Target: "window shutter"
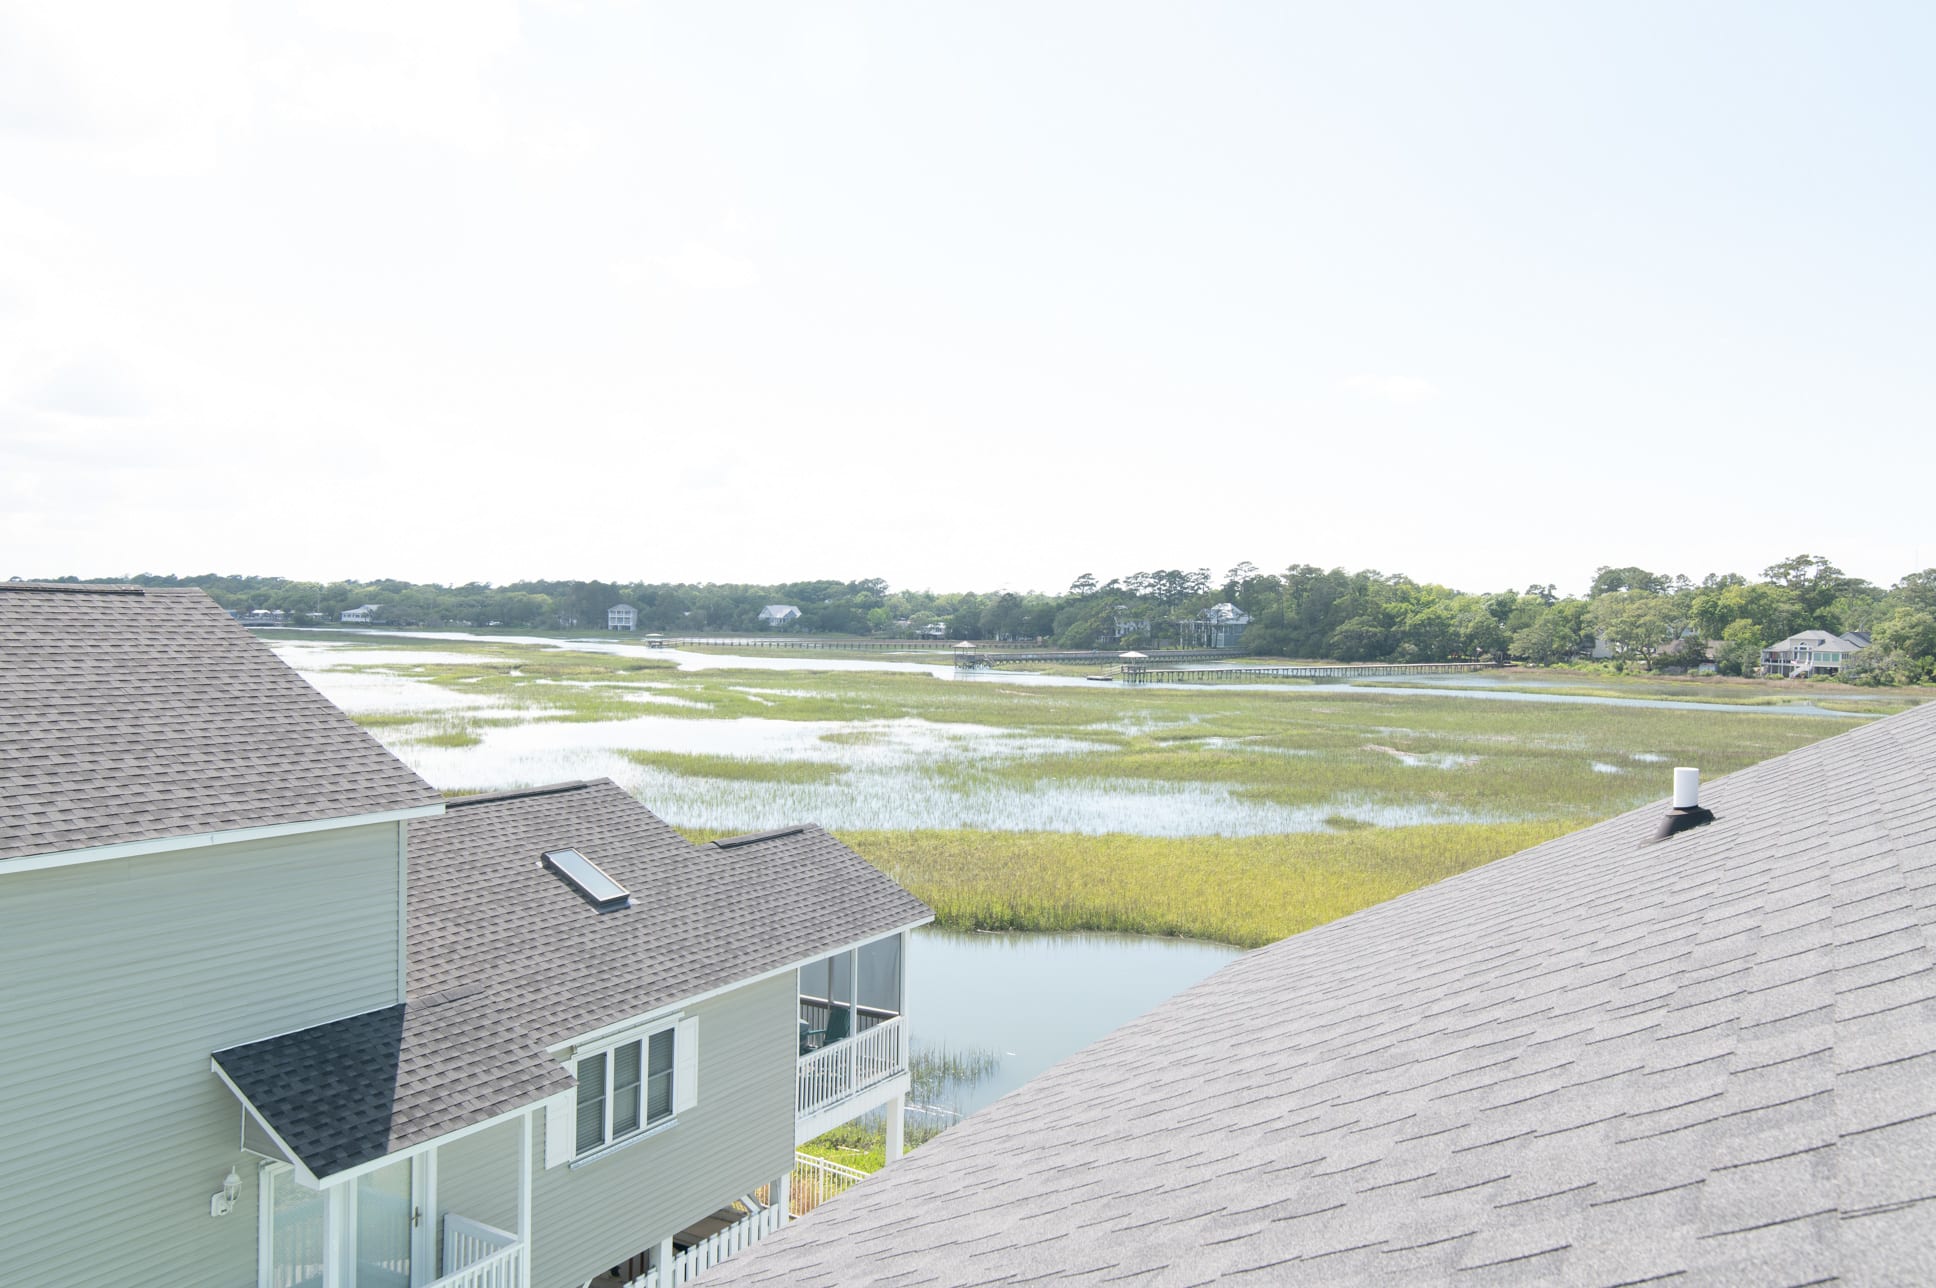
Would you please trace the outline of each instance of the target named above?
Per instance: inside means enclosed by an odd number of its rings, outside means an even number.
[[[565,1093],[546,1101],[545,1126],[545,1167],[549,1169],[570,1162],[574,1155],[576,1124],[575,1093]]]
[[[675,1043],[674,1115],[694,1108],[697,1103],[698,1040],[697,1034],[698,1021],[695,1016],[678,1021]]]

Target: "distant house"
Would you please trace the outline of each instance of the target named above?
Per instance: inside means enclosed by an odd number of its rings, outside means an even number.
[[[1118,608],[1114,614],[1113,623],[1114,638],[1119,641],[1133,634],[1147,636],[1151,629],[1151,620],[1147,617],[1137,617],[1132,615],[1132,609]]]
[[[378,621],[381,610],[380,604],[366,604],[353,609],[344,611],[340,615],[340,620],[345,623],[369,623]]]
[[[637,609],[629,604],[620,603],[607,609],[607,625],[609,630],[618,631],[635,631],[637,627]]]
[[[768,605],[762,609],[758,617],[758,624],[764,628],[783,628],[794,624],[801,616],[800,609],[791,605]]]
[[[1253,619],[1232,603],[1223,602],[1206,609],[1194,618],[1180,624],[1186,638],[1199,647],[1226,649],[1237,647],[1246,628]]]
[[[946,624],[941,622],[932,622],[920,628],[917,633],[921,636],[928,638],[945,638],[948,629]]]
[[[1765,675],[1804,678],[1814,675],[1835,675],[1850,657],[1870,645],[1870,635],[1865,632],[1836,633],[1818,630],[1796,633],[1761,652],[1762,671]]]

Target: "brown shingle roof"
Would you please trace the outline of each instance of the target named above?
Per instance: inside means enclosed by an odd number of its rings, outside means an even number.
[[[0,860],[102,845],[377,813],[437,804],[437,794],[198,590],[0,583]]]

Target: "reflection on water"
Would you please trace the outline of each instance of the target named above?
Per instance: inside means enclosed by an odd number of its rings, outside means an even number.
[[[915,932],[908,968],[906,1008],[911,1039],[927,1049],[994,1057],[994,1067],[972,1069],[973,1077],[932,1079],[929,1117],[941,1119],[980,1108],[1201,979],[1240,954],[1235,948],[1195,941],[1103,934],[978,934],[927,928]]]

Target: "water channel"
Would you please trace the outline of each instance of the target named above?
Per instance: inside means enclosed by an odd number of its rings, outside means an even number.
[[[917,1088],[910,1119],[942,1125],[993,1101],[1116,1028],[1198,981],[1240,954],[1236,948],[1196,941],[1102,934],[968,933],[926,927],[915,933],[905,991],[911,1038],[916,1049],[949,1056],[974,1072]]]

